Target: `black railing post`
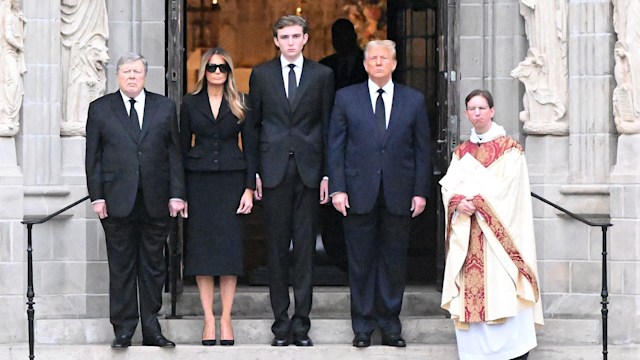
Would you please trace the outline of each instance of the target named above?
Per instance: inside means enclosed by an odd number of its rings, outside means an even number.
[[[602,230],[602,276],[601,302],[602,306],[601,310],[602,318],[602,333],[603,359],[606,360],[608,355],[608,305],[607,264],[607,232],[609,227],[614,226],[610,223],[597,223],[586,219],[569,211],[546,199],[532,192],[531,191],[531,196],[563,212],[572,218],[592,227],[600,227]]]
[[[602,301],[601,300],[602,307],[601,311],[602,315],[602,322],[603,352],[603,359],[606,360],[608,356],[608,310],[608,302],[607,257],[607,234],[608,226],[604,225],[601,226],[602,232],[602,289],[601,293]]]
[[[27,250],[28,274],[27,298],[28,300],[26,304],[28,305],[27,312],[28,320],[29,354],[29,359],[35,359],[34,350],[34,303],[33,270],[32,245],[32,230],[33,224],[27,224],[28,239]]]
[[[27,307],[29,346],[29,359],[35,359],[34,350],[35,339],[34,322],[34,303],[33,271],[32,240],[32,230],[34,224],[42,224],[66,211],[90,198],[86,195],[85,197],[41,219],[24,219],[21,224],[25,224],[27,228],[27,264],[28,268],[27,279]]]

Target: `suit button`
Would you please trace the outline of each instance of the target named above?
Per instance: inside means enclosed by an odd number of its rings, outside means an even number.
[[[378,169],[377,174],[381,174],[381,170],[379,170]]]
[[[215,158],[214,163],[218,163],[219,162],[217,158],[216,160]]]
[[[214,155],[218,155],[220,153],[218,151],[214,151]]]
[[[384,154],[385,152],[384,148],[382,151],[381,149],[381,153]]]
[[[142,156],[143,153],[140,151],[138,151],[138,155],[141,156]]]

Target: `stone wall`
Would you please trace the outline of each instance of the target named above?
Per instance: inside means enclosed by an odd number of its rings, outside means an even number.
[[[0,137],[0,198],[3,204],[0,210],[0,316],[8,326],[0,334],[0,343],[23,342],[27,338],[26,305],[26,287],[27,271],[26,262],[27,234],[25,226],[20,223],[23,218],[36,218],[49,214],[87,195],[84,171],[85,138],[81,136],[60,137],[61,109],[60,45],[60,0],[23,0],[23,10],[28,21],[25,57],[27,67],[20,133],[14,138]],[[84,318],[108,316],[108,275],[103,230],[86,202],[44,225],[34,225],[33,240],[35,307],[36,319],[55,318]],[[109,46],[110,63],[107,68],[108,92],[116,91],[115,64],[120,56],[131,51],[142,52],[149,61],[148,90],[163,94],[165,87],[164,74],[165,52],[164,35],[165,7],[154,0],[107,0],[110,33]]]
[[[469,0],[461,1],[457,11],[456,35],[457,47],[459,51],[459,68],[457,72],[457,79],[459,90],[459,103],[460,133],[462,137],[468,138],[471,127],[464,113],[464,99],[471,90],[478,88],[487,89],[493,93],[496,110],[496,122],[504,126],[507,133],[517,139],[522,139],[521,127],[517,120],[521,108],[520,101],[522,93],[519,83],[510,76],[511,71],[525,55],[527,48],[517,0],[496,1]]]
[[[522,109],[523,85],[509,74],[527,54],[528,45],[518,0],[465,0],[456,3],[455,45],[459,54],[457,76],[452,85],[458,88],[462,137],[471,130],[463,112],[464,97],[473,88],[487,88],[493,92],[496,102],[496,121],[505,127],[510,135],[522,141],[526,148],[533,191],[580,214],[599,221],[611,221],[614,225],[609,234],[610,340],[615,343],[640,342],[640,206],[640,167],[637,157],[639,140],[636,135],[617,135],[613,120],[611,98],[613,87],[613,45],[616,37],[612,27],[611,1],[605,0],[567,0],[569,105],[567,111],[569,135],[526,135],[517,116]],[[60,137],[60,97],[59,0],[23,0],[23,8],[27,19],[25,93],[19,134],[13,138],[0,138],[0,253],[0,316],[10,329],[0,333],[0,344],[26,340],[26,229],[20,222],[23,218],[46,215],[86,195],[84,172],[84,137]],[[108,312],[108,276],[103,232],[86,202],[51,223],[34,227],[36,318],[77,318],[106,317]],[[544,308],[547,317],[600,317],[600,285],[601,232],[571,220],[538,201],[533,201]],[[147,89],[164,94],[165,8],[154,0],[106,0],[109,16],[109,55],[111,60],[107,68],[107,92],[115,91],[115,64],[119,56],[130,51],[141,51],[150,62]]]
[[[613,223],[608,240],[610,312],[609,338],[614,343],[640,342],[640,232],[638,207],[634,205],[640,200],[637,185],[640,173],[636,154],[638,150],[636,135],[618,135],[614,126],[611,96],[615,85],[613,47],[615,40],[611,1],[567,1],[567,50],[569,99],[566,116],[569,122],[569,134],[563,136],[526,134],[517,116],[522,107],[523,85],[508,74],[525,56],[529,45],[524,30],[524,20],[519,11],[519,0],[491,1],[470,0],[459,3],[456,28],[460,56],[458,78],[461,127],[461,136],[466,137],[470,129],[464,113],[464,97],[473,88],[487,88],[495,95],[496,121],[507,129],[508,134],[521,140],[525,146],[533,191],[580,215],[596,221]],[[600,317],[602,232],[600,228],[589,228],[534,199],[534,213],[544,310],[547,317]]]

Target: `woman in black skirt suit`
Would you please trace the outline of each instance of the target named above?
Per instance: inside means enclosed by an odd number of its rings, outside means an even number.
[[[245,118],[247,111],[242,94],[238,92],[235,82],[233,64],[230,55],[220,47],[209,50],[203,55],[195,91],[183,99],[180,116],[180,137],[187,182],[187,200],[190,214],[186,226],[185,254],[184,265],[185,274],[195,276],[205,317],[202,336],[202,345],[216,345],[216,330],[213,303],[215,289],[214,276],[219,276],[222,307],[220,326],[220,345],[234,345],[231,312],[238,275],[243,275],[243,250],[242,245],[243,233],[242,214],[249,214],[253,206],[253,191],[255,187],[255,152],[257,139],[253,128]]]

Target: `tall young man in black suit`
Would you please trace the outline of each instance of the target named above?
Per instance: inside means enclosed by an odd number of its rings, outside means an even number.
[[[328,179],[324,178],[324,157],[326,134],[334,93],[334,82],[331,69],[301,56],[303,49],[308,40],[308,29],[306,21],[299,16],[289,15],[279,19],[273,27],[274,42],[281,52],[280,56],[254,68],[250,78],[250,118],[260,130],[259,158],[259,177],[255,194],[257,199],[262,199],[267,245],[267,255],[271,304],[275,319],[271,329],[274,334],[273,346],[288,346],[290,333],[297,346],[313,346],[312,340],[308,336],[310,325],[309,315],[312,302],[312,265],[319,207],[318,196],[321,204],[328,203]],[[287,316],[290,303],[288,290],[289,246],[293,241],[293,286],[295,302],[295,311],[292,317]]]
[[[125,348],[131,345],[131,339],[140,317],[143,336],[143,345],[166,347],[175,347],[174,343],[163,336],[157,317],[162,304],[162,290],[165,280],[164,245],[169,232],[170,218],[180,213],[186,217],[184,176],[179,149],[177,113],[175,103],[166,97],[145,91],[144,86],[148,67],[146,59],[138,54],[131,53],[120,58],[116,68],[119,90],[93,101],[89,107],[86,131],[86,156],[85,163],[88,189],[94,212],[98,215],[105,230],[110,280],[110,318],[115,334],[112,348]]]
[[[402,326],[399,319],[404,291],[411,219],[424,211],[430,185],[429,124],[423,95],[417,91],[392,82],[392,74],[397,65],[395,43],[389,40],[370,41],[365,50],[364,66],[370,80],[344,88],[337,92],[330,123],[328,161],[332,202],[335,208],[342,213],[348,259],[352,323],[354,334],[353,345],[357,347],[369,347],[371,333],[377,328],[381,329],[383,345],[402,347],[407,346],[401,335]]]

